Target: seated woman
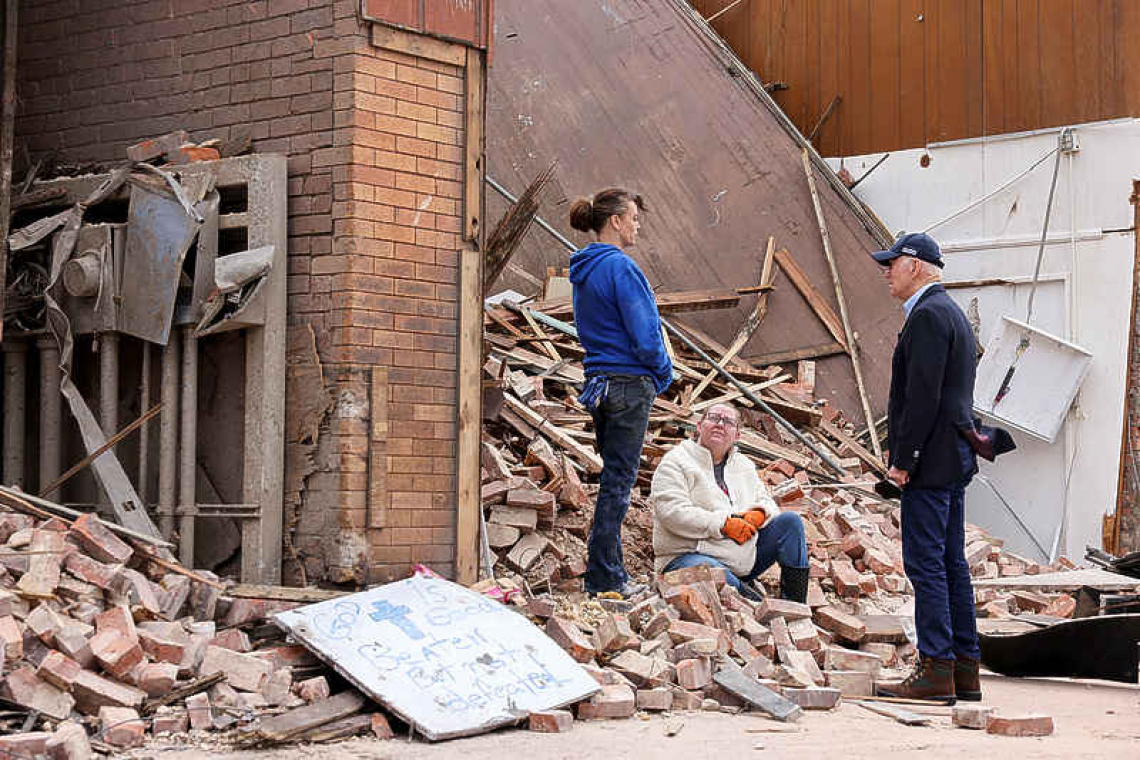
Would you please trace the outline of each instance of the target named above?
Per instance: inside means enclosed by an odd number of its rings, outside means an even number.
[[[762,482],[754,463],[734,448],[739,436],[739,413],[729,404],[717,404],[708,409],[698,424],[696,438],[679,443],[663,457],[653,477],[650,497],[653,508],[655,567],[659,573],[700,564],[726,568],[727,581],[749,599],[760,598],[750,582],[777,561],[781,569],[781,596],[785,599],[805,603],[810,572],[802,517],[794,512],[781,512]]]

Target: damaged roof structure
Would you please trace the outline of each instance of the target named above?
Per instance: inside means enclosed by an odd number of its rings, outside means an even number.
[[[564,732],[577,720],[696,710],[750,711],[785,723],[848,703],[907,726],[933,720],[867,700],[875,684],[914,662],[897,510],[867,489],[884,470],[880,436],[900,309],[886,297],[880,268],[866,255],[894,238],[875,212],[883,186],[853,195],[838,163],[823,159],[762,66],[740,58],[704,17],[731,19],[736,2],[501,0],[113,3],[105,8],[8,0],[3,131],[6,261],[0,272],[4,368],[0,511],[0,636],[4,658],[0,750],[76,758],[124,751],[160,734],[211,731],[237,748],[399,733],[441,740],[524,723],[537,732]],[[637,258],[670,322],[677,381],[655,404],[627,527],[627,561],[653,588],[632,601],[583,599],[584,547],[600,463],[577,389],[585,376],[563,266],[576,243],[564,219],[572,199],[611,184],[635,187],[649,202]],[[647,484],[659,459],[718,400],[739,403],[750,424],[740,443],[783,508],[803,514],[812,553],[808,603],[748,602],[707,568],[653,576]],[[1042,675],[1040,653],[1095,630],[1111,657],[1066,659],[1062,674],[1128,680],[1136,674],[1135,616],[1103,613],[1135,606],[1133,564],[1104,555],[1078,578],[1063,550],[1032,557],[984,523],[966,533],[987,665],[1003,673]],[[1016,735],[1051,733],[1052,720],[966,711],[934,722]]]

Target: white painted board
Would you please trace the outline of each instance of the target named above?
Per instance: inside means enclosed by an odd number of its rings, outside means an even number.
[[[1092,355],[1083,348],[1030,325],[1007,316],[1002,319],[1001,329],[993,336],[977,369],[974,398],[974,410],[1021,431],[1052,443],[1088,370]]]
[[[428,740],[440,740],[479,733],[519,721],[533,711],[554,709],[586,698],[600,689],[595,680],[552,640],[526,618],[503,605],[447,580],[417,576],[359,593],[279,613],[272,617],[276,624],[364,692],[409,723]]]

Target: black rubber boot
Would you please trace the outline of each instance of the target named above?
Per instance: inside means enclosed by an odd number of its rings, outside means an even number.
[[[781,578],[780,583],[781,597],[786,600],[802,603],[806,603],[810,568],[781,567]]]

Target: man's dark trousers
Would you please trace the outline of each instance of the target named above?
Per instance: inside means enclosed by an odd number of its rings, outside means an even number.
[[[607,393],[592,413],[597,444],[603,463],[594,515],[588,541],[588,558],[584,584],[586,592],[602,592],[620,589],[628,580],[622,553],[621,528],[630,503],[630,492],[635,483],[650,411],[656,392],[652,379],[647,376],[610,375]]]
[[[915,589],[915,618],[919,651],[926,656],[941,659],[955,659],[957,654],[979,660],[980,654],[976,630],[973,589],[964,549],[964,493],[968,478],[964,482],[945,488],[905,488],[902,497],[902,542],[905,571]],[[960,445],[963,458],[970,457],[968,445],[963,440]]]

